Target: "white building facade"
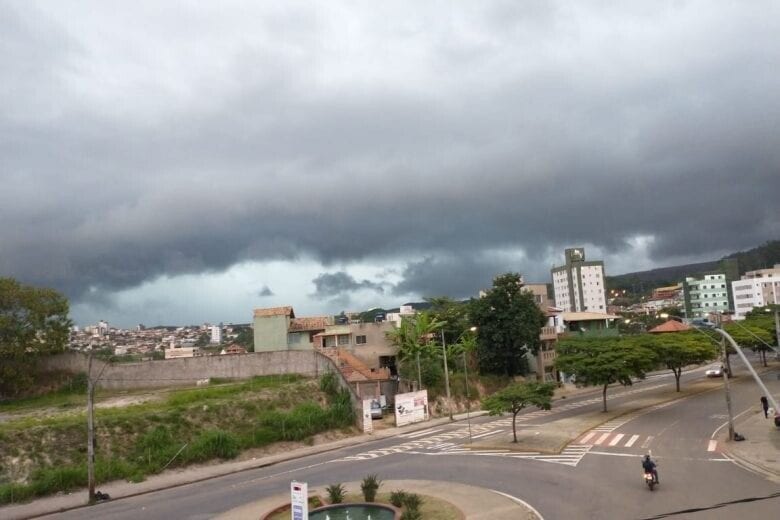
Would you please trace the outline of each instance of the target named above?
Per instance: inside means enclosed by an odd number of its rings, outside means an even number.
[[[746,272],[741,279],[731,282],[734,302],[735,319],[744,319],[747,312],[757,307],[780,303],[780,264],[776,264],[773,268]]]
[[[211,326],[211,336],[210,343],[215,344],[220,344],[222,341],[222,330],[221,326]]]
[[[605,275],[603,261],[586,261],[584,248],[565,249],[566,264],[562,266],[554,267],[551,271],[554,292],[555,306],[565,312],[606,312]]]

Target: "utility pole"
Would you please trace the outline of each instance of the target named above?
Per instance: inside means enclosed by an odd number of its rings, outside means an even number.
[[[442,343],[442,348],[444,363],[444,369],[445,383],[446,395],[448,403],[449,419],[453,421],[453,417],[451,395],[449,381],[448,369],[447,362],[447,356],[445,340],[445,335],[443,327],[441,331]]]
[[[730,374],[730,367],[723,367],[721,371],[724,384],[728,418],[728,437],[729,441],[733,441],[735,437],[734,422],[729,380]],[[724,360],[727,360],[727,349],[725,336],[720,339],[721,355]],[[722,318],[720,314],[716,314],[717,328],[718,330],[722,330]]]
[[[87,448],[88,492],[88,503],[94,503],[95,499],[95,477],[94,464],[95,460],[94,447],[94,384],[91,369],[92,371],[93,353],[91,347],[88,358],[87,389],[87,420],[88,424],[87,439],[88,444]]]
[[[468,380],[467,363],[466,350],[465,352],[465,348],[462,353],[464,370],[465,386],[466,394],[467,418],[469,434],[469,444],[471,444],[472,440],[471,426],[470,419],[470,396]]]

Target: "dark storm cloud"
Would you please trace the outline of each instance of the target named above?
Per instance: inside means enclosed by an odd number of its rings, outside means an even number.
[[[242,261],[314,257],[325,264],[385,258],[411,259],[395,291],[464,296],[490,283],[485,273],[529,270],[502,259],[488,260],[480,253],[492,249],[521,249],[530,263],[546,261],[550,252],[583,242],[620,255],[634,236],[655,236],[650,253],[655,262],[750,247],[780,235],[780,141],[780,74],[780,8],[772,2],[751,6],[667,2],[575,7],[567,2],[491,2],[457,9],[451,6],[385,6],[360,13],[331,4],[312,15],[311,7],[285,3],[285,10],[186,13],[136,9],[103,20],[97,7],[86,13],[47,13],[20,3],[1,6],[0,89],[0,274],[60,288],[76,299],[134,286],[164,275],[217,272]],[[383,287],[339,272],[319,276],[314,282],[319,296]]]
[[[264,285],[260,291],[256,294],[260,297],[265,297],[274,296],[274,292],[266,285]]]
[[[323,273],[317,276],[312,282],[315,286],[315,292],[312,296],[326,299],[348,296],[352,292],[359,290],[367,289],[375,291],[379,293],[383,293],[384,289],[382,285],[368,280],[357,281],[354,277],[343,271],[332,273]]]

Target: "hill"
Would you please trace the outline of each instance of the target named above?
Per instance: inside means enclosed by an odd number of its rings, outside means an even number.
[[[614,276],[608,276],[606,281],[607,289],[620,289],[635,294],[649,293],[653,288],[675,284],[681,281],[687,276],[698,276],[711,272],[730,272],[732,278],[736,278],[748,271],[770,267],[780,262],[780,240],[773,240],[755,248],[730,254],[718,260],[677,266],[672,266]]]

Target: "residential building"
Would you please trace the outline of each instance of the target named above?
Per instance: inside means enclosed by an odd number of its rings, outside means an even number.
[[[683,288],[685,307],[685,316],[690,319],[697,318],[706,318],[711,313],[725,313],[731,310],[727,278],[725,273],[705,274],[702,278],[686,277]]]
[[[552,268],[551,272],[554,290],[555,306],[565,312],[605,312],[606,308],[604,265],[602,261],[586,261],[584,248],[570,248],[565,250],[565,265]]]
[[[211,344],[220,344],[222,341],[222,327],[217,325],[210,327],[211,336],[210,341]]]
[[[616,315],[594,312],[562,312],[561,317],[565,331],[571,333],[577,333],[587,336],[614,336],[618,335],[618,329],[614,322],[622,317]]]
[[[549,296],[549,292],[550,284],[542,283],[530,283],[523,286],[523,291],[532,293],[535,303],[545,312],[553,303]]]
[[[403,318],[412,316],[416,314],[417,312],[412,305],[406,304],[408,305],[401,305],[399,308],[399,312],[388,312],[385,317],[386,321],[395,323],[399,325]]]
[[[731,282],[733,296],[735,319],[744,319],[745,315],[754,308],[780,303],[780,264],[775,264],[773,268],[756,270],[747,272],[738,280]]]
[[[255,309],[253,314],[254,320],[254,352],[286,350],[309,350],[313,348],[314,336],[325,330],[327,326],[333,324],[333,318],[328,316],[296,318],[292,306],[259,309]]]
[[[382,322],[356,323],[330,325],[323,331],[314,336],[314,347],[333,358],[335,352],[350,355],[359,361],[369,371],[376,372],[386,368],[388,375],[396,373],[396,362],[397,348],[387,340],[386,334],[395,329],[395,323],[386,321]]]

